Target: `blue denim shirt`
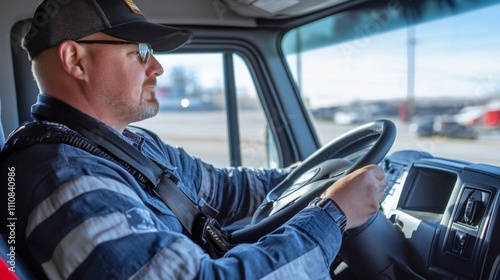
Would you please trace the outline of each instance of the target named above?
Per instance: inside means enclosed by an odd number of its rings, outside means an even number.
[[[221,258],[212,259],[195,243],[184,234],[182,226],[170,209],[156,196],[140,186],[130,174],[117,164],[66,144],[38,144],[14,153],[0,163],[3,182],[7,168],[15,168],[16,227],[16,250],[25,257],[30,265],[40,277],[44,274],[50,279],[329,279],[329,266],[340,248],[341,232],[325,209],[311,206],[301,211],[285,224],[255,243],[237,245]],[[217,168],[190,155],[182,149],[166,145],[155,135],[142,129],[130,127],[121,135],[135,148],[164,165],[180,180],[180,186],[195,202],[201,197],[220,212],[218,218],[222,225],[250,216],[260,204],[266,193],[287,175],[288,169]]]

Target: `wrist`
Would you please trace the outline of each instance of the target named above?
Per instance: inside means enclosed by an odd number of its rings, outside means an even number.
[[[346,229],[347,223],[347,219],[345,214],[339,206],[332,199],[328,198],[322,198],[318,197],[311,201],[310,205],[311,205],[324,209],[332,219],[337,225],[339,228],[342,234],[343,234]]]

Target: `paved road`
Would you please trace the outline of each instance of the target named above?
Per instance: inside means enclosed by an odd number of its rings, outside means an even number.
[[[155,118],[141,122],[140,124],[156,132],[167,142],[173,145],[182,146],[192,154],[197,155],[208,161],[220,166],[227,166],[228,162],[226,120],[223,111],[205,111],[203,112],[162,112]],[[408,124],[394,120],[398,128],[397,138],[392,150],[414,149],[428,152],[436,156],[446,157],[496,165],[500,166],[500,132],[483,135],[477,140],[470,140],[439,138],[420,138],[411,133]],[[241,129],[241,136],[244,165],[255,166],[260,166],[266,162],[265,154],[265,122],[262,116],[254,112],[250,111],[241,113],[240,122],[244,124]],[[355,125],[340,125],[327,121],[317,121],[316,126],[323,144],[357,126]]]
[[[398,128],[396,140],[391,151],[410,149],[418,150],[427,152],[435,156],[446,157],[474,162],[491,164],[500,166],[500,132],[483,134],[477,140],[459,139],[452,139],[440,137],[418,137],[409,130],[409,125],[401,122],[397,120],[393,120]],[[356,127],[354,126],[346,126],[344,127],[330,123],[324,122],[319,122],[318,125],[319,130],[324,127],[327,132],[322,134],[322,139],[326,139],[335,137],[336,133]]]

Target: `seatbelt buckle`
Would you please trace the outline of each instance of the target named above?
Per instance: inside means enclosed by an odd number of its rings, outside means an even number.
[[[230,240],[230,234],[221,229],[221,228],[217,221],[213,218],[209,216],[205,215],[200,215],[198,220],[196,221],[192,237],[195,242],[202,247],[205,252],[210,255],[214,259],[222,257],[231,247]]]

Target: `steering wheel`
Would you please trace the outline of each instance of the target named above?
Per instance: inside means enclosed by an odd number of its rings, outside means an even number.
[[[284,223],[309,204],[312,199],[318,196],[332,184],[341,178],[355,170],[367,165],[380,163],[389,151],[396,137],[396,128],[393,122],[386,120],[378,120],[357,127],[334,139],[311,155],[289,174],[282,182],[269,192],[253,216],[250,225],[231,233],[231,242],[235,244],[249,242],[255,242],[261,237],[269,233]]]

